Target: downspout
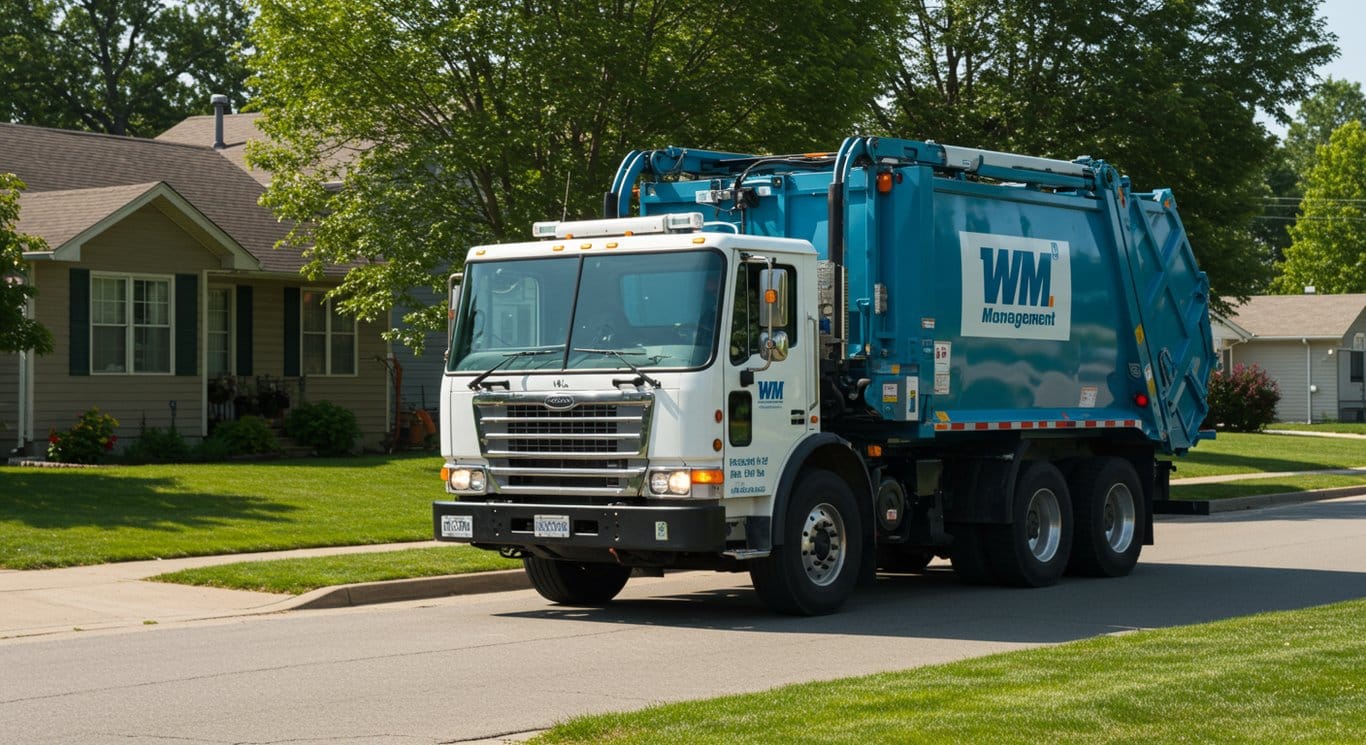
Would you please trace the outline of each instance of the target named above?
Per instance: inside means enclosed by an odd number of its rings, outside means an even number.
[[[1312,374],[1312,348],[1307,338],[1302,338],[1302,344],[1304,344],[1306,349],[1306,399],[1307,417],[1306,421],[1309,425],[1313,423],[1312,414],[1312,397],[1313,393]]]

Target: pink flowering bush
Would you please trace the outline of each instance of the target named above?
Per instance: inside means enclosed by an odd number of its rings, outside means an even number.
[[[47,459],[57,462],[89,464],[96,463],[113,450],[118,439],[114,429],[119,425],[115,418],[93,407],[78,418],[77,423],[70,429],[64,432],[50,431]]]
[[[1278,383],[1257,365],[1246,366],[1238,363],[1231,371],[1216,370],[1210,377],[1208,396],[1211,411],[1205,423],[1240,432],[1256,432],[1275,420],[1275,408],[1281,397]]]

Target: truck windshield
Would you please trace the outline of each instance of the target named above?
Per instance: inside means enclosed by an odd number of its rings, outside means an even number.
[[[467,266],[449,366],[449,370],[483,372],[499,364],[499,372],[526,371],[698,368],[707,365],[714,356],[723,284],[724,258],[715,250],[671,253],[597,255],[471,263]],[[517,355],[511,353],[553,348],[561,353]]]

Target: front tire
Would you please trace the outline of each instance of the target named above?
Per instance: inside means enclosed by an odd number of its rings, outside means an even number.
[[[792,615],[822,615],[836,611],[854,590],[862,557],[862,523],[850,485],[830,471],[817,470],[801,474],[781,523],[783,544],[774,547],[769,557],[753,561],[750,572],[757,595],[774,611]]]
[[[524,569],[533,587],[546,599],[558,604],[575,605],[601,605],[613,599],[623,588],[630,576],[630,568],[614,564],[567,561],[528,556],[524,560]]]
[[[1075,520],[1072,555],[1068,568],[1068,573],[1096,577],[1116,577],[1128,575],[1137,563],[1142,548],[1145,520],[1144,505],[1137,475],[1129,461],[1118,458],[1097,458],[1085,462],[1070,478]]]
[[[995,575],[1002,584],[1022,587],[1041,587],[1055,584],[1067,568],[1072,542],[1072,503],[1066,482],[1058,469],[1048,462],[1030,462],[1023,465],[1017,479],[1012,504],[1012,525],[990,526],[988,552]]]

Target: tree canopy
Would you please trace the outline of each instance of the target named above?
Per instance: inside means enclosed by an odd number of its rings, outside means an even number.
[[[265,199],[280,215],[300,222],[289,240],[310,248],[314,272],[328,265],[354,264],[338,294],[343,310],[371,319],[415,286],[441,286],[440,272],[457,266],[472,243],[528,236],[533,220],[596,215],[618,161],[631,149],[672,144],[743,151],[788,152],[830,147],[853,128],[879,90],[899,25],[894,0],[853,0],[834,13],[823,3],[793,3],[782,0],[643,0],[627,3],[592,0],[535,0],[429,4],[344,0],[255,0],[254,36],[264,129],[275,144],[252,149],[251,157],[275,175]],[[433,308],[424,319],[433,327],[445,316]]]
[[[210,94],[225,93],[237,108],[247,100],[246,71],[242,45],[249,19],[240,0],[192,0],[170,3],[159,0],[0,0],[0,117],[12,122],[125,135],[154,136],[191,113],[207,109]]]
[[[1128,3],[1081,0],[995,2],[991,0],[915,0],[909,2],[911,21],[890,91],[876,106],[876,120],[884,131],[945,142],[1066,158],[1087,154],[1113,163],[1141,189],[1172,187],[1202,268],[1210,275],[1216,295],[1246,296],[1258,290],[1270,276],[1270,254],[1250,255],[1252,219],[1261,212],[1264,194],[1263,177],[1274,151],[1274,138],[1254,119],[1259,109],[1279,119],[1308,91],[1314,69],[1335,55],[1334,39],[1316,15],[1316,4],[1292,0],[1252,0],[1248,2],[1150,0]]]
[[[33,286],[25,281],[25,267],[23,256],[24,251],[44,250],[47,244],[40,238],[19,233],[15,229],[19,214],[19,195],[24,186],[23,182],[12,174],[0,172],[0,354],[31,350],[44,355],[53,349],[53,337],[47,329],[26,315],[27,302],[35,293]]]
[[[1327,145],[1318,147],[1314,164],[1305,176],[1303,201],[1299,218],[1290,230],[1292,243],[1285,253],[1285,261],[1273,286],[1274,291],[1287,294],[1298,294],[1307,286],[1314,286],[1318,292],[1328,294],[1366,292],[1366,164],[1366,128],[1360,120],[1352,120],[1334,130]]]

